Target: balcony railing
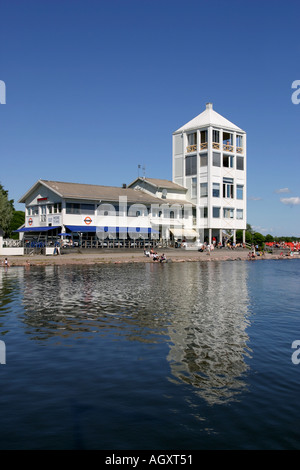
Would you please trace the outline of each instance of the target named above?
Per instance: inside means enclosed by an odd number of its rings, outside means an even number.
[[[243,148],[241,147],[236,147],[236,153],[242,154],[243,152]]]
[[[212,143],[212,148],[215,149],[220,149],[220,144],[215,142]]]
[[[197,148],[197,147],[196,143],[195,145],[191,145],[187,146],[187,153],[196,152]]]
[[[223,144],[223,149],[224,151],[233,152],[233,147],[234,149],[233,145],[227,144]]]
[[[200,150],[203,150],[208,148],[208,143],[206,142],[202,143],[200,145]]]

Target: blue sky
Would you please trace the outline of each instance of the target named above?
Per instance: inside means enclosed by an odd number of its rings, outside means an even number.
[[[207,101],[212,102],[215,110],[247,132],[248,146],[248,221],[258,232],[300,236],[299,138],[300,106],[292,103],[292,82],[300,78],[299,63],[299,30],[300,2],[268,0],[235,1],[119,0],[1,0],[0,57],[0,79],[6,83],[6,104],[0,106],[1,137],[0,142],[0,182],[16,202],[38,178],[118,186],[136,179],[139,164],[146,166],[146,176],[171,179],[171,133],[203,111]],[[23,209],[23,205],[15,204],[17,209]]]

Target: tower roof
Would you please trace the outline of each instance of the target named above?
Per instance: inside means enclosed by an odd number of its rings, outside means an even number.
[[[209,126],[213,126],[219,128],[227,129],[232,131],[245,132],[240,128],[225,118],[215,111],[214,112],[212,103],[207,103],[206,108],[203,112],[181,127],[174,132],[174,134],[181,132],[185,132],[191,130]]]

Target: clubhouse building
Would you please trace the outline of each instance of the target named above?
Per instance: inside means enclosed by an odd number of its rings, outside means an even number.
[[[172,180],[154,178],[138,177],[133,182],[118,187],[43,180],[38,180],[18,201],[25,204],[25,224],[17,231],[28,240],[43,240],[46,244],[58,239],[70,240],[85,247],[116,246],[142,246],[146,240],[151,243],[162,242],[169,243],[186,240],[212,243],[212,239],[221,242],[225,233],[235,242],[236,230],[242,230],[245,238],[246,222],[246,133],[241,129],[213,110],[212,104],[208,103],[203,112],[173,133],[172,169]]]

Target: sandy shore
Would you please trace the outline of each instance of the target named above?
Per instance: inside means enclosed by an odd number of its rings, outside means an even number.
[[[127,251],[117,250],[111,250],[87,253],[70,252],[66,250],[61,255],[51,256],[40,255],[26,256],[17,256],[9,258],[10,266],[25,266],[28,262],[32,265],[70,265],[112,263],[116,264],[123,263],[154,263],[153,259],[145,256],[142,251],[134,250]],[[165,254],[168,262],[202,262],[225,261],[243,261],[248,260],[249,250],[242,250],[216,249],[210,253],[194,251],[188,251],[181,249],[169,249],[158,249],[158,255]],[[256,257],[255,260],[272,259],[300,259],[299,254],[292,257],[282,256],[275,254],[264,254],[266,255]],[[4,260],[4,257],[0,257],[0,266]]]

